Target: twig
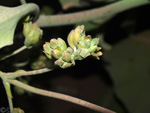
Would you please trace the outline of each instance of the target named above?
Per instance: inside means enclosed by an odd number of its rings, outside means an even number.
[[[45,96],[54,98],[67,101],[73,103],[89,108],[103,113],[116,113],[112,111],[107,109],[94,104],[88,102],[77,98],[73,97],[63,94],[54,92],[48,91],[41,89],[30,86],[20,82],[20,81],[8,79],[7,81],[12,84],[19,87],[31,92],[37,94]]]
[[[10,57],[15,55],[28,48],[26,46],[22,46],[22,47],[16,50],[10,54],[5,56],[0,59],[1,60],[3,60]]]
[[[12,113],[13,109],[13,105],[12,98],[8,96],[7,96],[10,109],[10,113]]]
[[[67,14],[59,15],[41,15],[39,19],[37,20],[37,24],[42,27],[58,26],[63,25],[76,24],[82,22],[91,21],[89,20],[98,19],[99,17],[100,21],[104,21],[106,18],[106,20],[111,17],[114,16],[114,15],[129,9],[140,6],[147,4],[149,4],[150,2],[147,0],[122,0],[117,2],[116,2],[106,6],[93,9],[85,11],[81,11],[81,12]]]
[[[1,72],[3,76],[7,77],[9,79],[13,79],[18,77],[25,76],[33,75],[45,73],[53,70],[54,69],[44,68],[42,69],[37,70],[22,72],[15,72],[9,73],[11,72],[7,73]]]

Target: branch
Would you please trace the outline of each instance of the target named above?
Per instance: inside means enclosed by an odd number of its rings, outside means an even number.
[[[54,98],[67,101],[72,103],[80,105],[94,110],[104,113],[116,113],[112,111],[107,109],[94,104],[88,102],[77,98],[73,97],[67,95],[54,92],[48,91],[41,89],[36,88],[25,84],[20,82],[21,81],[13,80],[8,79],[7,81],[12,84],[19,87],[31,92],[37,94],[45,96]]]
[[[53,70],[54,69],[44,68],[42,69],[37,70],[22,72],[17,72],[7,73],[1,72],[2,75],[6,77],[8,78],[6,79],[13,79],[18,77],[25,76],[33,75],[45,73]]]
[[[5,56],[0,59],[1,60],[3,60],[10,57],[15,55],[28,48],[25,46],[22,47],[16,50],[10,54]]]
[[[109,18],[110,18],[116,14],[117,14],[126,10],[136,7],[141,6],[147,4],[149,4],[150,2],[147,0],[123,0],[119,1],[115,3],[102,7],[97,8],[85,11],[81,11],[81,12],[67,14],[59,15],[46,15],[48,16],[41,15],[39,19],[37,20],[37,24],[42,27],[46,27],[55,26],[65,25],[74,24],[82,22],[90,21],[94,19],[98,19],[98,18],[103,22]]]

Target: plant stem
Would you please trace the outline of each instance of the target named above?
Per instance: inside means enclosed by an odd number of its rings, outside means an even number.
[[[13,106],[12,97],[10,84],[4,80],[3,81],[3,82],[7,96],[10,109],[10,113],[12,113],[13,109]]]
[[[82,22],[90,21],[94,19],[98,19],[98,17],[101,21],[105,21],[104,20],[113,16],[114,16],[114,15],[129,9],[140,6],[147,4],[149,4],[150,2],[147,0],[122,0],[117,2],[116,2],[106,6],[93,9],[85,11],[81,11],[81,12],[67,14],[59,15],[50,15],[44,16],[46,15],[41,15],[39,19],[37,20],[37,24],[42,27],[58,26],[63,25],[76,24]]]
[[[22,47],[16,50],[10,54],[5,56],[0,59],[1,60],[3,60],[10,57],[15,55],[28,48],[26,46],[22,46]]]
[[[22,72],[17,72],[7,73],[1,72],[3,76],[7,77],[8,79],[12,79],[23,76],[27,76],[32,75],[40,74],[51,71],[54,69],[44,68],[42,69],[37,70]]]
[[[26,4],[26,0],[20,0],[21,5],[22,4]]]
[[[7,81],[12,84],[19,87],[31,92],[37,94],[45,96],[54,98],[67,101],[73,103],[89,108],[103,113],[116,113],[112,111],[107,109],[94,104],[88,102],[77,98],[73,97],[63,94],[54,92],[48,91],[41,89],[30,86],[20,82],[20,81],[8,79]]]

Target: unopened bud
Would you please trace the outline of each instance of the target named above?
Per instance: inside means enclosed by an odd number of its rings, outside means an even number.
[[[101,47],[99,47],[98,46],[99,42],[99,38],[95,38],[93,39],[92,39],[89,49],[90,54],[91,53],[97,51],[95,50],[99,50],[97,49],[99,48],[100,51]]]
[[[69,46],[73,48],[75,48],[79,42],[80,38],[84,37],[85,35],[84,29],[84,25],[80,26],[77,26],[75,30],[72,30],[69,34],[67,39],[68,41]]]
[[[85,58],[90,55],[90,53],[88,49],[82,49],[79,55],[83,58]]]
[[[74,35],[74,30],[72,30],[69,34],[67,39],[68,43],[71,48],[75,48],[74,41],[73,43]]]
[[[43,45],[44,51],[44,52],[47,56],[48,58],[52,59],[53,57],[57,59],[61,57],[62,53],[67,49],[67,45],[66,45],[65,41],[60,38],[56,39],[58,40],[54,39],[51,39],[49,44],[49,42],[47,42]]]
[[[63,52],[67,49],[67,45],[66,45],[65,41],[60,38],[56,39],[58,40],[51,42],[53,43],[50,42],[52,49],[51,53],[56,59],[60,58]]]
[[[24,35],[25,35],[29,34],[32,29],[32,24],[33,26],[32,22],[28,22],[30,23],[26,23],[25,22],[23,31]]]
[[[84,37],[82,37],[79,42],[77,46],[78,46],[79,49],[80,47],[83,48],[89,48],[91,44],[91,41],[92,39],[90,35]]]
[[[47,42],[43,45],[44,52],[49,59],[52,59],[51,50],[50,44],[51,43]]]
[[[99,52],[92,53],[92,56],[99,60],[100,58],[98,57],[102,56],[103,53],[101,51],[97,51]]]
[[[39,41],[39,37],[40,39],[43,33],[42,31],[38,26],[38,25],[34,23],[33,25],[32,22],[28,22],[30,23],[26,23],[25,22],[24,27],[23,33],[25,37],[25,43],[24,41],[25,46],[30,47],[28,48],[33,47],[31,46]]]
[[[75,62],[73,57],[72,59],[73,49],[69,47],[63,52],[63,53],[61,57],[56,61],[55,60],[55,64],[61,67],[61,68],[65,68],[75,65]]]
[[[99,43],[99,38],[94,38],[93,40],[92,38],[91,45],[92,46],[97,46]]]

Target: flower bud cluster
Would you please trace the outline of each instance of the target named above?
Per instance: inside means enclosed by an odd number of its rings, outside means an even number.
[[[90,35],[85,35],[84,27],[83,25],[81,26],[77,26],[76,29],[71,31],[68,36],[67,40],[70,47],[67,47],[65,41],[60,38],[56,39],[51,39],[50,42],[46,42],[43,46],[44,50],[44,52],[49,59],[51,59],[55,58],[55,65],[57,65],[61,67],[62,68],[66,68],[75,65],[75,60],[81,60],[89,56],[93,56],[98,59],[100,58],[98,57],[102,55],[102,52],[100,51],[101,47],[98,47],[99,42],[99,38],[96,38],[92,39]]]
[[[56,62],[54,63],[62,68],[70,67],[70,66],[74,65],[74,60],[72,59],[73,49],[69,47],[67,49],[67,46],[65,42],[65,41],[60,38],[56,39],[51,39],[50,42],[46,42],[43,46],[44,50],[44,52],[49,59],[53,59],[54,58],[58,60],[54,61]]]
[[[99,42],[99,38],[96,38],[92,39],[90,35],[85,36],[87,35],[85,35],[84,27],[83,25],[81,26],[77,26],[76,29],[71,31],[68,36],[68,42],[69,46],[73,48],[76,52],[74,53],[76,53],[75,60],[81,60],[91,55],[97,58],[98,59],[100,58],[98,57],[102,55],[102,54],[101,50],[100,52],[101,47],[98,47]]]
[[[24,26],[23,33],[25,37],[25,40],[24,45],[29,48],[31,48],[33,44],[37,43],[42,36],[43,32],[42,31],[36,23],[33,24],[30,20],[30,22],[24,23]]]

